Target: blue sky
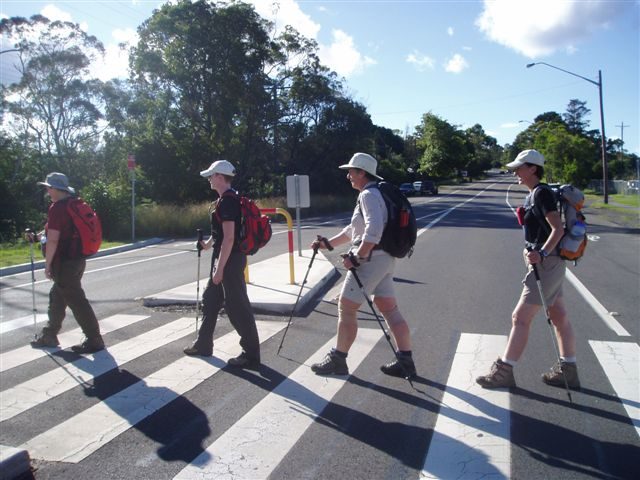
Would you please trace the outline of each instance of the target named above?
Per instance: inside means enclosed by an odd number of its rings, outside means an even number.
[[[619,138],[623,132],[626,150],[640,154],[640,2],[633,0],[490,0],[445,1],[307,0],[254,0],[257,11],[280,26],[288,23],[319,43],[322,62],[341,75],[351,96],[365,105],[375,124],[412,133],[424,113],[430,112],[463,129],[478,123],[502,145],[509,143],[539,114],[549,111],[563,113],[572,98],[586,101],[590,111],[590,128],[600,129],[598,87],[584,80],[543,65],[526,68],[527,63],[544,62],[596,81],[601,69],[603,81],[605,133],[608,138]],[[126,54],[117,51],[116,43],[135,40],[135,30],[162,2],[158,0],[84,0],[47,2],[24,0],[0,0],[0,16],[30,16],[39,12],[51,18],[71,20],[102,41],[108,49],[105,61],[94,68],[94,74],[104,80],[126,74]],[[15,76],[10,63],[12,54],[0,56],[0,79],[5,82]],[[0,38],[0,49],[11,48],[5,39]]]

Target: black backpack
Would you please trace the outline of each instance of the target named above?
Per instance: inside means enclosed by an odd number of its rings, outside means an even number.
[[[384,200],[388,213],[388,217],[380,243],[382,249],[394,257],[399,258],[410,257],[417,238],[417,221],[411,205],[405,195],[393,184],[385,181],[382,181],[374,185],[371,185],[365,188],[378,188]]]

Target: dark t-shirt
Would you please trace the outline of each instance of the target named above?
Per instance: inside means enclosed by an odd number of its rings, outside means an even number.
[[[546,184],[539,184],[526,198],[524,203],[525,213],[524,221],[525,223],[525,238],[527,242],[540,246],[545,243],[551,231],[551,227],[546,220],[547,213],[557,210],[557,205],[554,193],[551,190]]]
[[[60,232],[60,237],[54,260],[59,259],[69,259],[81,257],[80,240],[75,231],[75,227],[71,218],[67,210],[67,199],[63,199],[51,204],[49,208],[47,222],[45,226],[45,235],[50,230],[55,230]]]
[[[214,203],[214,207],[211,216],[211,233],[214,239],[214,256],[217,256],[221,247],[224,236],[222,226],[222,222],[227,221],[231,221],[235,222],[235,240],[232,252],[237,251],[237,240],[239,237],[240,229],[241,213],[239,197],[235,195],[226,194],[221,197]]]

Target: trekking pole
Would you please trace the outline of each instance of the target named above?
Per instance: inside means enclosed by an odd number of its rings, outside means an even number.
[[[411,375],[407,371],[405,366],[402,362],[392,342],[389,334],[386,330],[374,307],[373,302],[367,294],[361,281],[356,271],[355,267],[348,269],[352,274],[379,325],[387,341],[392,349],[397,360],[403,371],[406,380],[410,383],[411,387],[415,389],[411,379]],[[349,258],[349,254],[341,254],[342,258]]]
[[[201,243],[203,240],[203,233],[202,229],[197,229],[197,246],[196,244],[198,258],[197,263],[197,284],[196,307],[196,314],[195,327],[196,339],[198,335],[198,325],[200,305],[200,274],[201,252],[203,249]]]
[[[313,253],[305,275],[300,287],[300,289],[295,303],[291,312],[291,314],[286,327],[284,333],[277,351],[278,356],[279,355],[282,347],[294,314],[300,298],[309,273],[313,264],[316,255],[320,245],[322,242],[330,252],[333,248],[327,238],[319,236],[318,234],[317,238],[318,244],[313,249]]]
[[[25,232],[26,235],[29,240],[30,250],[31,279],[32,301],[33,322],[34,328],[34,339],[37,339],[37,313],[35,295],[35,276],[34,253],[33,244],[36,237],[35,236],[36,234],[30,229],[26,229]]]
[[[553,345],[556,353],[559,367],[561,371],[565,387],[570,403],[573,403],[570,391],[566,377],[563,370],[562,363],[560,356],[559,348],[555,334],[553,325],[551,321],[545,297],[544,296],[541,280],[538,272],[536,264],[532,264],[533,270],[536,280],[537,285],[541,299],[543,307],[549,327]]]

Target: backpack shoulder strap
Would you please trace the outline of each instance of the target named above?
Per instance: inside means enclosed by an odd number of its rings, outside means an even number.
[[[549,234],[551,232],[551,228],[548,224],[544,215],[540,207],[536,202],[536,196],[541,189],[546,189],[551,190],[547,184],[542,183],[535,187],[531,194],[531,210],[534,215],[538,221]]]

